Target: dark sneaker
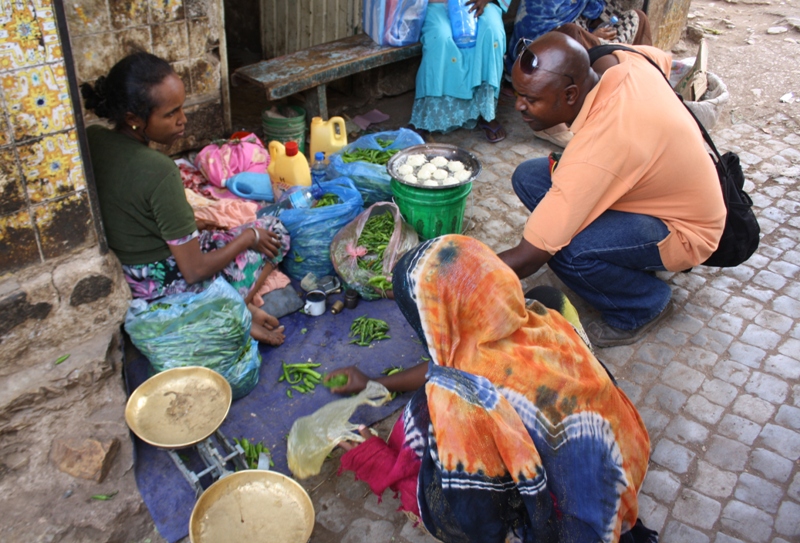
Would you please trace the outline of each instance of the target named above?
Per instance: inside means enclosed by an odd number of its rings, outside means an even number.
[[[628,345],[636,342],[643,338],[646,334],[669,316],[673,312],[674,306],[673,302],[670,300],[664,309],[651,321],[638,328],[630,330],[625,330],[614,327],[601,320],[591,322],[585,330],[593,346],[601,348]]]

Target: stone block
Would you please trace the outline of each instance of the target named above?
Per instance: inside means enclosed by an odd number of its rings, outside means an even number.
[[[661,532],[669,511],[665,506],[652,499],[648,495],[640,493],[638,497],[638,516],[647,527],[658,532]]]
[[[684,447],[674,442],[667,439],[661,439],[655,447],[651,456],[651,460],[664,467],[676,473],[681,474],[686,473],[695,457],[695,453]]]
[[[372,520],[365,518],[357,518],[349,525],[346,533],[341,540],[342,543],[365,543],[373,541],[392,541],[395,529],[393,524],[386,520]]]
[[[800,318],[800,301],[784,296],[778,296],[772,303],[772,309],[778,313],[794,319]]]
[[[713,435],[709,441],[707,446],[707,450],[704,456],[705,460],[723,469],[733,471],[739,471],[743,470],[747,460],[749,451],[748,447],[741,443],[718,435]]]
[[[728,312],[748,320],[752,320],[763,309],[763,305],[759,303],[749,299],[737,296],[732,296],[721,308]],[[741,289],[741,284],[737,284],[737,290]]]
[[[670,503],[674,501],[677,496],[681,486],[681,482],[673,475],[669,472],[660,470],[648,470],[647,476],[640,491],[651,496],[660,502],[665,503]]]
[[[775,529],[782,535],[792,538],[800,537],[800,505],[785,500],[781,505],[775,523]]]
[[[761,430],[761,426],[756,423],[741,417],[727,413],[717,427],[720,434],[737,440],[747,445],[751,445],[758,436]]]
[[[182,0],[150,0],[150,14],[152,23],[161,23],[179,20],[185,17],[184,5]]]
[[[730,404],[738,395],[738,391],[736,387],[720,379],[715,379],[711,380],[706,380],[703,384],[702,388],[699,393],[700,394],[709,400],[719,405],[726,406]]]
[[[710,350],[718,354],[722,354],[726,350],[733,340],[733,336],[732,335],[706,328],[701,331],[690,338],[691,343],[705,349]]]
[[[800,409],[787,405],[782,405],[779,409],[775,420],[777,423],[795,430],[800,430]]]
[[[653,409],[646,407],[639,408],[640,417],[641,416],[651,438],[659,433],[667,426],[669,419],[667,416]]]
[[[741,540],[728,535],[718,531],[714,540],[714,543],[746,543]]]
[[[788,393],[788,384],[784,381],[774,376],[759,372],[754,372],[745,386],[746,391],[763,399],[772,403],[779,404],[786,400]]]
[[[781,483],[786,482],[791,474],[793,463],[789,460],[773,452],[761,448],[757,448],[751,453],[750,465],[752,469],[758,471],[766,477]]]
[[[81,439],[68,438],[53,440],[50,456],[51,461],[59,470],[72,476],[91,480],[100,483],[105,479],[119,450],[119,441],[115,438],[103,441],[91,438]]]
[[[674,520],[668,523],[659,540],[662,543],[709,543],[709,538],[701,532]]]
[[[665,346],[654,343],[646,343],[639,348],[637,352],[639,359],[644,362],[661,366],[666,366],[675,356],[675,351]]]
[[[399,535],[410,543],[435,543],[438,541],[430,535],[421,523],[416,525],[414,522],[409,519],[404,525]]]
[[[766,355],[766,351],[754,346],[745,344],[735,340],[728,350],[730,359],[753,368],[759,368],[761,362]]]
[[[719,359],[719,355],[711,351],[694,347],[682,348],[679,354],[684,362],[691,367],[705,371],[713,367]]]
[[[70,35],[75,36],[98,33],[110,30],[109,23],[108,11],[104,0],[75,0],[77,1],[65,3],[64,7],[68,24]]]
[[[109,5],[111,16],[111,21],[114,28],[119,29],[148,24],[148,0],[109,0]]]
[[[743,537],[747,540],[756,543],[767,543],[772,532],[773,524],[773,520],[770,515],[752,506],[733,500],[726,505],[722,513],[721,523],[725,527]]]
[[[714,376],[721,380],[736,386],[741,386],[750,378],[750,370],[745,366],[736,362],[728,360],[723,360],[714,366],[713,372]]]
[[[335,494],[331,492],[319,498],[316,508],[316,522],[328,530],[337,534],[342,532],[347,525],[348,510],[343,500]]]
[[[792,319],[775,312],[768,310],[764,310],[757,315],[755,319],[755,323],[763,327],[771,330],[780,334],[783,334],[790,330],[793,323]]]
[[[684,392],[693,393],[702,385],[705,380],[705,375],[702,373],[678,362],[673,361],[662,371],[660,382],[673,388]]]
[[[704,423],[709,424],[714,424],[719,420],[722,415],[724,408],[718,405],[712,403],[705,398],[699,395],[693,395],[688,400],[684,408],[685,412]]]
[[[751,323],[745,330],[740,339],[745,343],[765,349],[771,349],[775,347],[781,339],[781,335]]]
[[[739,478],[739,481],[734,494],[735,498],[745,503],[752,505],[770,513],[774,513],[777,511],[783,492],[781,488],[749,473],[742,473]]]
[[[673,413],[678,413],[686,401],[686,395],[676,390],[661,384],[655,384],[645,398],[645,403],[651,406],[655,406]]]
[[[800,471],[795,476],[787,492],[788,496],[796,500],[800,501]]]
[[[723,332],[734,335],[738,335],[742,328],[743,324],[743,318],[727,313],[719,313],[712,318],[708,323],[710,327]]]
[[[737,397],[732,409],[737,414],[759,424],[764,424],[771,418],[775,408],[773,405],[766,401],[752,396],[748,394],[744,394]]]
[[[665,435],[670,438],[681,444],[696,443],[702,443],[708,438],[708,430],[703,426],[695,422],[689,420],[681,416],[676,416],[670,423],[666,429]]]
[[[673,507],[672,513],[675,518],[693,526],[705,529],[710,529],[716,522],[722,508],[721,504],[717,501],[692,490],[685,489]]]
[[[760,435],[763,443],[789,460],[796,461],[800,458],[800,434],[786,428],[772,424],[766,424]]]
[[[706,461],[698,460],[697,471],[692,486],[696,490],[708,496],[724,499],[730,496],[737,482],[737,478],[736,474],[726,471],[721,470]]]

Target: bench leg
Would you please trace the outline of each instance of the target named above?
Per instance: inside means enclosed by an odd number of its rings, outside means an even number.
[[[319,115],[324,120],[328,120],[328,114],[326,94],[326,84],[321,84],[305,92],[307,115],[308,119]]]

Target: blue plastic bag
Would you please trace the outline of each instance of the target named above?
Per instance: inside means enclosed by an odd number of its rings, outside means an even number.
[[[351,179],[362,196],[365,208],[377,202],[392,201],[391,178],[385,166],[359,161],[345,164],[341,154],[359,149],[374,149],[378,150],[395,149],[404,149],[408,147],[425,143],[422,137],[414,131],[402,128],[396,131],[389,131],[370,134],[363,136],[329,157],[329,163],[326,174],[328,178],[347,177]],[[378,143],[377,139],[384,140],[394,140],[391,145],[384,147]]]
[[[319,208],[295,208],[282,211],[280,219],[291,235],[291,247],[282,264],[286,273],[292,278],[300,280],[311,271],[318,277],[333,274],[334,270],[330,256],[330,245],[335,234],[343,227],[353,220],[363,210],[363,199],[351,180],[346,178],[340,178],[320,183],[323,193],[335,193],[340,199],[341,203]]]
[[[258,343],[250,337],[251,314],[239,293],[222,278],[217,278],[205,291],[198,293],[184,293],[167,296],[149,303],[143,300],[132,300],[126,315],[124,326],[135,346],[147,357],[156,373],[176,367],[193,366],[202,366],[218,372],[230,383],[234,399],[241,398],[250,392],[258,382],[261,359],[258,349]]]
[[[426,15],[428,0],[364,0],[362,12],[362,24],[364,32],[380,45],[399,46],[411,45],[419,41],[422,27]]]

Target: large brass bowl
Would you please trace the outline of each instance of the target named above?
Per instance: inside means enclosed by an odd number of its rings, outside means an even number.
[[[227,416],[232,400],[231,386],[219,373],[203,367],[191,366],[167,370],[153,376],[140,385],[130,396],[125,411],[126,422],[133,432],[144,441],[157,447],[172,449],[188,447],[206,439],[217,430]]]
[[[218,480],[203,493],[196,503],[190,519],[189,534],[191,543],[306,543],[311,535],[315,517],[313,505],[307,493],[295,480],[274,471],[244,470]]]

